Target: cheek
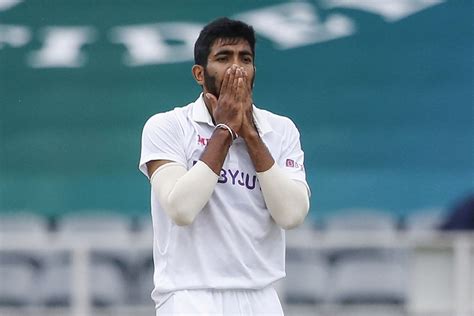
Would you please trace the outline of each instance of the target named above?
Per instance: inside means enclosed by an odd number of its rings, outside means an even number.
[[[219,88],[223,80],[224,76],[224,73],[226,72],[221,72],[217,71],[212,74],[214,76],[216,83],[216,84]]]
[[[216,81],[220,81],[222,80],[222,76],[220,72],[216,71],[212,73],[212,75],[215,79],[216,77]]]
[[[245,69],[248,75],[251,80],[253,79],[255,75],[255,71],[254,67],[246,67]]]

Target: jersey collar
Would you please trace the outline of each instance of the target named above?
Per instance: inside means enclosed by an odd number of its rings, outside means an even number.
[[[210,126],[214,127],[211,116],[206,106],[203,98],[203,94],[201,93],[197,100],[194,102],[192,110],[192,119],[197,122],[202,123],[208,124]],[[253,115],[259,134],[262,136],[272,130],[271,126],[268,121],[264,115],[263,111],[258,108],[253,104]]]
[[[203,98],[203,94],[201,93],[197,100],[194,103],[192,109],[192,119],[197,122],[201,123],[205,123],[211,126],[214,126],[212,119],[206,106]]]

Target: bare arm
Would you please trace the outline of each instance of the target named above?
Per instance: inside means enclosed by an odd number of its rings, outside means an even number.
[[[188,171],[182,166],[167,160],[155,160],[147,163],[148,173],[151,177],[152,188],[164,210],[178,225],[190,225],[210,198],[217,182],[219,174],[232,142],[232,135],[226,129],[215,129],[198,162]],[[238,131],[241,125],[242,115],[240,115],[241,107],[239,103],[235,102],[235,92],[239,84],[242,84],[242,74],[237,73],[235,67],[226,73],[221,89],[219,100],[211,94],[207,93],[205,97],[210,104],[216,123],[224,123],[233,129]]]
[[[246,102],[244,104],[243,121],[241,130],[241,134],[247,145],[249,155],[255,167],[264,199],[272,217],[278,225],[285,229],[289,229],[297,226],[302,223],[308,212],[309,208],[309,194],[305,185],[302,183],[292,179],[275,163],[274,159],[263,141],[260,137],[253,121],[251,89],[248,79],[245,88],[240,90]]]
[[[204,162],[215,174],[219,175],[221,169],[231,144],[232,140],[229,133],[223,129],[216,129],[213,133],[207,144],[205,149],[201,155],[200,160]],[[173,162],[169,160],[154,160],[147,163],[148,175],[152,176],[157,169],[167,163]]]

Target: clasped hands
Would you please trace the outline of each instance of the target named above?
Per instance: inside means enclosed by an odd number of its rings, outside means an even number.
[[[225,124],[231,128],[233,132],[237,134],[245,140],[250,137],[258,135],[253,119],[252,104],[252,94],[251,79],[243,68],[234,64],[226,70],[222,81],[218,98],[210,93],[206,93],[205,97],[207,98],[210,104],[215,124]]]

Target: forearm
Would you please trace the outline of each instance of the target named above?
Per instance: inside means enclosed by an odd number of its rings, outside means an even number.
[[[232,137],[228,131],[220,128],[216,128],[213,133],[199,159],[204,162],[215,174],[219,175],[223,164],[227,155],[229,149],[232,143]]]
[[[308,191],[305,185],[299,181],[293,180],[276,164],[271,154],[257,132],[250,135],[245,138],[249,154],[257,172],[257,175],[264,199],[272,217],[278,225],[285,229],[289,229],[297,226],[302,223],[308,212],[309,208],[309,198]]]
[[[309,210],[309,194],[305,185],[301,182],[292,179],[275,163],[270,169],[264,172],[257,172],[257,175],[264,199],[272,217],[278,225],[285,229],[290,229],[295,227],[303,222]]]
[[[246,136],[245,140],[247,147],[248,152],[251,159],[257,172],[263,172],[269,170],[274,163],[274,159],[263,141],[256,131],[250,136]]]
[[[198,162],[189,170],[178,164],[173,162],[164,164],[155,171],[151,178],[152,188],[165,212],[178,225],[187,225],[191,224],[210,198],[217,182],[220,171],[228,151],[231,142],[230,135],[226,135],[227,131],[216,129],[208,143]]]
[[[151,180],[152,189],[164,211],[177,225],[187,225],[191,224],[207,202],[212,194],[219,177],[204,163],[199,161],[188,171],[181,165],[177,163],[168,163],[158,168],[152,176]]]

